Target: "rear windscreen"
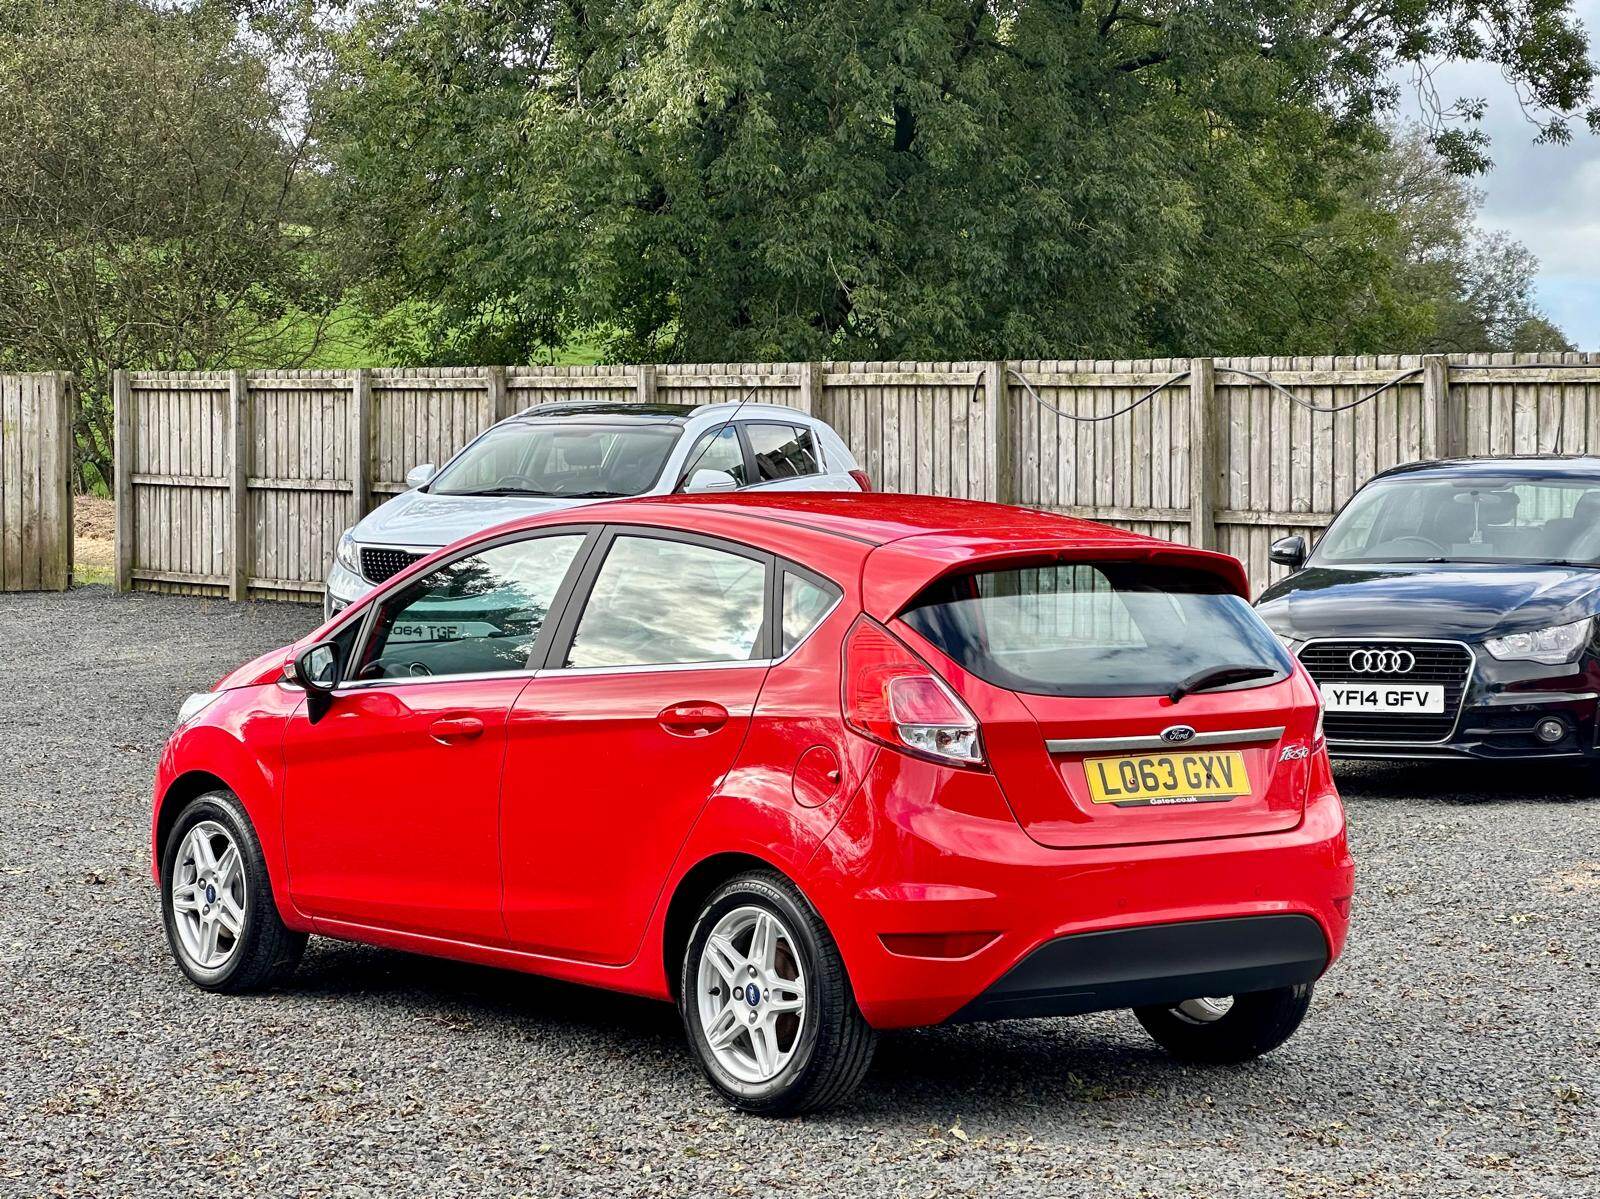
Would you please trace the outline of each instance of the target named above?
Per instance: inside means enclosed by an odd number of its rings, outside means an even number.
[[[923,593],[901,618],[966,670],[996,685],[1027,693],[1071,696],[1160,695],[1201,671],[1218,666],[1268,666],[1276,673],[1234,686],[1261,686],[1283,679],[1292,668],[1285,649],[1244,599],[1227,591],[1222,581],[1206,573],[1134,563],[1083,563],[994,570],[945,578]]]

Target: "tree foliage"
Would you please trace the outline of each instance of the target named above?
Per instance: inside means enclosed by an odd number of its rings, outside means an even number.
[[[1436,98],[1425,83],[1443,59],[1497,62],[1552,140],[1587,118],[1594,70],[1566,0],[1516,6],[1470,0],[942,0],[913,4],[898,0],[371,0],[339,46],[325,143],[357,243],[377,266],[379,305],[418,295],[428,300],[424,355],[512,360],[548,351],[581,331],[601,331],[612,355],[686,359],[835,357],[1096,356],[1210,352],[1303,353],[1412,349],[1467,325],[1415,290],[1403,214],[1374,193],[1370,172],[1390,152],[1383,119],[1396,100],[1396,71],[1418,70],[1433,109],[1428,159],[1459,172],[1485,165],[1475,101]],[[1485,322],[1482,337],[1504,337],[1499,318]],[[1476,305],[1464,274],[1454,298]]]
[[[111,416],[106,394],[108,373],[117,368],[178,369],[260,364],[289,365],[308,351],[337,298],[339,268],[321,240],[326,226],[307,207],[304,132],[293,134],[267,57],[243,39],[231,9],[219,6],[149,8],[129,0],[4,0],[0,5],[0,309],[0,366],[72,369],[81,379],[80,449],[89,482],[110,482]]]

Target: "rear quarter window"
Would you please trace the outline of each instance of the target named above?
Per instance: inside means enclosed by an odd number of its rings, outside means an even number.
[[[966,670],[994,684],[1025,693],[1072,696],[1159,695],[1201,671],[1224,665],[1273,667],[1273,674],[1235,686],[1261,686],[1283,679],[1292,668],[1287,652],[1247,602],[1210,574],[1137,563],[1082,563],[1002,569],[958,575],[938,581],[901,614],[904,621]]]

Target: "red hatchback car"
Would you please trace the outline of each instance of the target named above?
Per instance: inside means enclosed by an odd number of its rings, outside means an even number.
[[[153,846],[171,949],[189,979],[214,991],[265,987],[292,971],[309,932],[495,965],[676,1001],[705,1075],[734,1106],[770,1114],[815,1108],[848,1094],[867,1070],[877,1029],[1130,1008],[1160,1044],[1187,1060],[1233,1063],[1271,1050],[1293,1033],[1346,936],[1354,872],[1322,737],[1317,689],[1247,604],[1244,572],[1235,559],[1038,511],[915,496],[780,494],[619,502],[507,524],[424,559],[297,645],[265,655],[186,702],[156,777]]]

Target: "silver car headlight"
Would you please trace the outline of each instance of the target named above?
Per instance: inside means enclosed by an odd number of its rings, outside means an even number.
[[[1590,617],[1566,624],[1525,632],[1514,633],[1485,640],[1484,647],[1494,658],[1505,661],[1529,661],[1549,665],[1560,665],[1574,661],[1591,639],[1594,618]]]
[[[357,576],[361,575],[359,548],[353,536],[353,527],[344,531],[340,536],[336,550],[336,561]]]
[[[180,728],[195,718],[220,697],[222,693],[218,691],[190,694],[181,702],[175,726]]]

